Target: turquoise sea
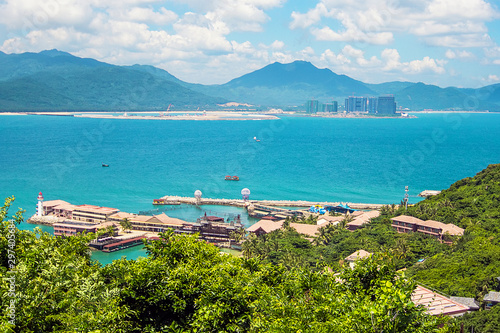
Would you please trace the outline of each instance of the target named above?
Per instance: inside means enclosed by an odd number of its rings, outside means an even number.
[[[250,199],[295,199],[373,203],[399,203],[403,197],[405,186],[409,186],[410,201],[418,201],[417,194],[425,189],[440,190],[462,178],[473,175],[490,164],[500,162],[500,114],[441,114],[418,114],[416,119],[359,119],[295,117],[285,116],[278,120],[254,121],[137,120],[121,119],[107,120],[52,116],[0,116],[0,197],[16,196],[14,207],[25,208],[27,217],[34,214],[37,194],[42,191],[46,200],[61,199],[74,204],[91,204],[113,207],[129,212],[147,211],[157,208],[151,205],[152,199],[167,195],[193,196],[194,190],[201,189],[204,197],[225,198],[240,198],[241,189],[247,186],[251,191]],[[206,211],[229,217],[242,212],[229,207],[204,207],[200,210],[190,207],[173,207],[166,214],[193,221]],[[224,175],[239,175],[240,182],[224,181]],[[22,228],[33,229],[32,225],[23,224]],[[101,163],[110,164],[109,168],[102,168]],[[247,225],[254,221],[245,219]]]

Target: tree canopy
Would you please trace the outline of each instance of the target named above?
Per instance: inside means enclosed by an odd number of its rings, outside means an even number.
[[[361,261],[352,269],[342,265],[335,271],[326,265],[319,265],[316,270],[300,267],[287,267],[282,264],[275,265],[258,258],[245,258],[222,254],[217,247],[199,240],[196,235],[177,235],[172,231],[161,234],[161,239],[147,243],[148,257],[135,260],[120,259],[104,267],[90,259],[87,244],[92,236],[56,237],[40,231],[15,231],[15,267],[9,267],[6,252],[10,221],[6,219],[9,200],[2,210],[0,231],[1,241],[0,332],[65,332],[70,331],[93,332],[259,332],[448,332],[453,328],[448,324],[441,328],[444,319],[426,315],[423,308],[415,307],[410,298],[416,282],[396,272],[395,262],[383,253]],[[9,324],[8,307],[12,299],[15,303],[15,325]],[[9,294],[10,283],[5,277],[15,273],[15,296]]]

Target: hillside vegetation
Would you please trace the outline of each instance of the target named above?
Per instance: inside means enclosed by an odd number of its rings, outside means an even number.
[[[330,103],[335,100],[342,106],[346,97],[353,96],[369,97],[390,94],[394,95],[398,106],[416,111],[425,109],[477,111],[481,110],[500,111],[500,84],[487,86],[477,89],[468,89],[451,87],[445,88],[422,83],[402,82],[392,82],[377,84],[368,84],[343,75],[337,74],[328,69],[320,69],[305,61],[296,61],[288,64],[274,63],[234,79],[224,84],[206,85],[184,82],[162,69],[142,65],[126,66],[117,66],[90,59],[79,58],[65,52],[51,50],[38,53],[8,54],[0,52],[0,111],[33,111],[152,110],[165,110],[171,103],[177,111],[183,109],[214,108],[229,101],[256,105],[256,109],[267,106],[288,107],[302,111],[307,100],[314,99],[324,103]]]
[[[381,254],[358,263],[355,269],[342,267],[337,274],[325,268],[314,270],[267,264],[258,259],[247,259],[221,254],[215,246],[199,241],[195,236],[175,235],[173,231],[161,234],[161,239],[147,244],[148,257],[136,260],[118,260],[104,267],[91,260],[86,245],[93,236],[55,237],[46,233],[16,230],[15,223],[6,220],[7,211],[12,199],[8,199],[5,206],[0,210],[0,279],[0,332],[7,332],[266,332],[453,332],[453,324],[446,324],[447,319],[428,316],[411,302],[411,296],[415,283],[396,273],[392,260]],[[15,246],[11,245],[10,239],[15,239]]]

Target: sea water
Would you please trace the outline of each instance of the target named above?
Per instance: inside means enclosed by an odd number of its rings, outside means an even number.
[[[403,197],[405,186],[409,186],[410,202],[418,201],[417,194],[423,190],[442,190],[461,178],[473,175],[488,165],[500,162],[500,114],[439,113],[435,114],[417,114],[418,118],[404,119],[281,117],[277,120],[239,121],[95,119],[58,116],[0,116],[0,198],[15,195],[13,210],[18,207],[25,209],[27,218],[35,212],[37,194],[42,190],[45,200],[61,199],[74,204],[90,204],[113,207],[131,213],[153,210],[152,200],[165,195],[193,196],[195,190],[200,190],[206,198],[241,198],[241,189],[250,188],[250,199],[307,200],[371,203],[399,203]],[[191,222],[205,213],[228,217],[245,212],[231,207],[171,207],[165,213]],[[241,181],[224,181],[226,175],[238,175]],[[244,217],[246,227],[256,221]],[[32,225],[23,224],[20,228],[33,229]]]

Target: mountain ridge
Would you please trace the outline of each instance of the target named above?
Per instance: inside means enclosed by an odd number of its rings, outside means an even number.
[[[262,106],[272,106],[301,108],[307,100],[315,99],[321,102],[337,101],[341,106],[345,97],[352,96],[374,97],[381,95],[394,95],[399,106],[415,111],[427,109],[444,110],[483,110],[500,111],[500,83],[478,88],[440,87],[419,82],[395,81],[376,84],[365,83],[343,74],[337,74],[327,68],[318,68],[309,62],[300,60],[285,64],[276,62],[231,80],[223,84],[207,85],[190,83],[180,80],[165,70],[148,65],[117,66],[89,58],[80,58],[65,52],[53,49],[36,53],[6,54],[0,51],[0,111],[27,110],[39,110],[36,104],[42,90],[51,99],[43,98],[44,110],[90,111],[95,110],[164,110],[166,105],[172,104],[179,108],[189,109],[198,107],[217,108],[217,104],[222,104],[231,101]],[[142,91],[139,99],[136,98],[138,89]],[[90,90],[100,88],[98,93]]]

